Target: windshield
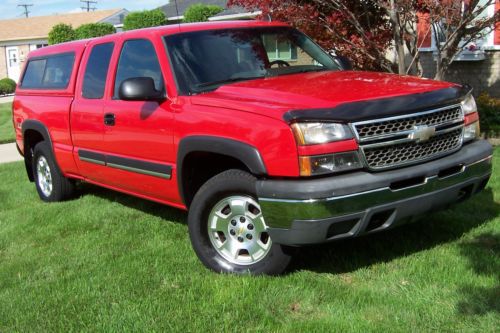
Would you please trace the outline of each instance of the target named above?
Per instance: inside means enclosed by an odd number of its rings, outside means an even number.
[[[173,35],[165,37],[167,47],[180,93],[184,95],[204,92],[213,90],[224,84],[258,78],[324,70],[337,70],[341,69],[340,65],[329,55],[302,33],[292,28],[280,27],[269,28],[233,29],[192,32]]]

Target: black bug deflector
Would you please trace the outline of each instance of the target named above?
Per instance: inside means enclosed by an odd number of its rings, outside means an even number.
[[[332,108],[296,110],[292,110],[284,114],[283,119],[289,123],[300,121],[334,121],[344,123],[348,123],[377,118],[392,116],[409,114],[422,111],[460,103],[471,91],[470,86],[455,86],[450,88],[441,89],[423,93],[413,94],[348,103],[344,103]]]

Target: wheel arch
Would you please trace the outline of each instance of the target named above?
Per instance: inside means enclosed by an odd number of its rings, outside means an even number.
[[[201,186],[206,181],[217,173],[233,168],[242,169],[251,173],[256,176],[263,176],[267,174],[267,170],[260,154],[256,147],[240,141],[226,138],[211,136],[203,136],[190,136],[181,140],[179,144],[177,156],[177,177],[180,196],[186,206],[188,208],[196,192]],[[194,169],[198,172],[193,173]]]
[[[39,121],[35,120],[25,120],[22,125],[23,143],[24,159],[26,171],[29,179],[32,183],[34,181],[34,177],[32,165],[33,151],[36,144],[42,141],[46,141],[49,145],[53,153],[53,147],[50,135],[48,130],[44,124]]]

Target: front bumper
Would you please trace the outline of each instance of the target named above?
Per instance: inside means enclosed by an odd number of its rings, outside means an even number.
[[[300,245],[320,243],[380,231],[403,223],[418,215],[443,208],[449,205],[466,199],[483,189],[487,183],[492,171],[492,147],[483,139],[464,146],[460,151],[446,157],[419,165],[379,173],[357,172],[325,178],[309,180],[262,180],[257,182],[257,195],[273,242],[288,245]]]

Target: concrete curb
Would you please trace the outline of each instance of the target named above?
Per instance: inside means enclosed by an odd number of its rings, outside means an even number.
[[[0,99],[0,104],[5,103],[11,103],[14,99],[14,95],[9,95],[11,96],[1,96]]]
[[[16,145],[15,143],[10,143],[8,144],[1,144],[0,147],[0,164],[2,163],[6,163],[18,161],[22,161],[23,157],[21,156],[17,150]]]

